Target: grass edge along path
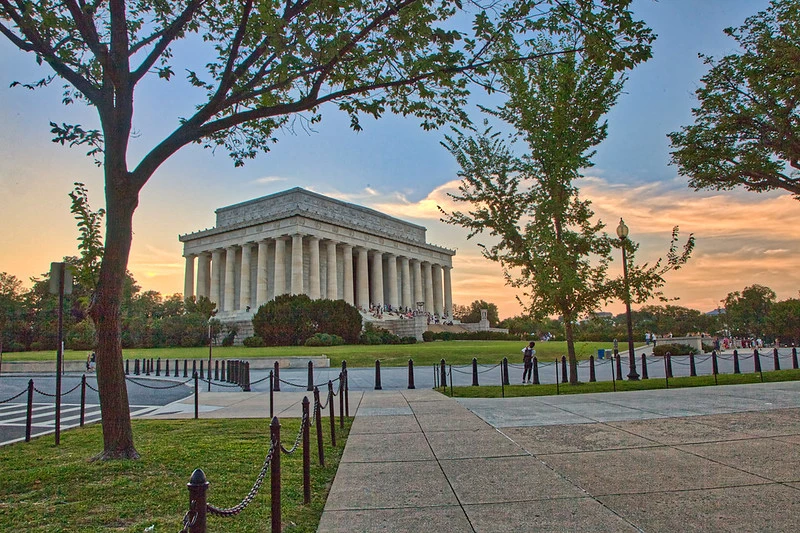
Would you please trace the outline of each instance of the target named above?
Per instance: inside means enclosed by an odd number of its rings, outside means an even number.
[[[670,377],[667,384],[666,378],[651,378],[647,380],[631,381],[626,380],[587,382],[571,385],[567,383],[531,385],[510,385],[503,387],[499,385],[473,386],[439,387],[436,390],[446,395],[461,398],[487,398],[544,396],[574,394],[581,394],[643,390],[650,390],[708,386],[759,383],[762,379],[760,373],[744,373],[740,374],[718,374],[716,382],[713,375]],[[800,370],[763,371],[763,382],[800,381]]]
[[[439,341],[402,345],[350,345],[326,347],[311,347],[299,346],[248,348],[243,346],[223,347],[213,346],[212,353],[214,359],[242,359],[246,360],[262,358],[305,357],[324,355],[329,356],[331,366],[340,366],[342,360],[346,360],[349,367],[369,367],[374,365],[376,359],[381,360],[382,366],[405,366],[411,358],[416,365],[429,365],[437,363],[443,358],[450,364],[467,365],[475,356],[480,364],[497,364],[506,356],[512,364],[522,362],[522,351],[529,341],[514,341]],[[208,346],[187,348],[153,348],[145,349],[125,348],[122,353],[125,359],[147,358],[176,359],[208,359]],[[536,343],[537,357],[540,361],[552,361],[568,353],[565,341],[548,341]],[[52,361],[55,366],[55,350],[34,352],[7,352],[3,354],[3,361]],[[612,342],[577,342],[575,346],[578,360],[588,359],[591,354],[597,356],[598,349],[612,349]],[[85,361],[88,350],[66,350],[65,359]]]
[[[208,502],[218,507],[231,507],[239,503],[249,492],[262,466],[270,442],[269,419],[203,419],[199,420],[134,420],[133,424],[136,446],[142,457],[136,461],[90,462],[90,456],[102,449],[101,426],[94,425],[63,432],[60,446],[54,446],[50,435],[0,448],[0,470],[3,480],[0,484],[0,531],[52,532],[57,531],[92,531],[159,532],[180,530],[188,501],[187,483],[195,467],[203,469],[209,482]],[[302,451],[281,456],[282,495],[281,499],[283,531],[311,532],[316,530],[344,448],[352,419],[342,429],[337,428],[337,448],[330,447],[329,436],[325,439],[325,468],[319,467],[313,427],[311,442],[311,469],[312,499],[310,505],[303,506]],[[270,531],[270,484],[268,473],[259,493],[244,511],[232,518],[208,517],[209,531]],[[300,418],[282,418],[281,439],[289,449],[300,428]]]

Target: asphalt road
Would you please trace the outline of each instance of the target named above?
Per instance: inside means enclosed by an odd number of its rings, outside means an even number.
[[[0,438],[0,446],[24,439],[27,413],[27,389],[29,380],[33,379],[34,387],[31,434],[36,436],[55,432],[55,396],[56,380],[54,375],[6,375],[0,376]],[[146,415],[160,407],[190,395],[193,390],[191,381],[182,386],[183,379],[150,379],[134,376],[127,383],[131,413],[133,417]],[[62,378],[61,431],[79,425],[81,396],[81,374],[67,374]],[[99,421],[101,417],[96,380],[93,375],[87,375],[85,423],[91,423]],[[18,397],[10,399],[21,392]]]

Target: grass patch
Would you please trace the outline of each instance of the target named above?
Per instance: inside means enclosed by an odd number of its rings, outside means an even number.
[[[411,358],[416,365],[432,365],[444,358],[449,364],[462,365],[470,364],[474,356],[482,364],[497,364],[506,356],[513,363],[521,363],[522,357],[521,351],[527,343],[523,341],[438,341],[408,345],[351,345],[327,347],[307,347],[303,346],[248,348],[241,346],[213,348],[213,358],[218,359],[236,359],[275,358],[291,356],[300,357],[326,355],[330,358],[332,366],[340,366],[343,359],[352,367],[372,367],[376,359],[380,359],[383,366],[405,366]],[[123,354],[125,358],[208,359],[208,347],[184,348],[124,349]],[[567,354],[566,342],[537,342],[537,358],[541,361],[552,361]],[[3,353],[3,359],[7,361],[55,361],[55,351],[41,352],[25,352]],[[596,342],[579,342],[575,344],[577,359],[588,359],[590,355],[596,355],[599,348],[610,349],[612,343]],[[86,360],[86,351],[68,351],[64,352],[67,360]]]
[[[615,384],[610,381],[599,381],[597,382],[582,382],[576,385],[559,384],[558,389],[555,384],[530,385],[511,385],[504,387],[505,397],[546,396],[561,394],[578,394],[612,392]],[[477,386],[468,386],[452,387],[453,397],[472,398],[500,398],[503,394],[503,389],[500,385]],[[653,390],[667,388],[666,380],[662,378],[652,378],[647,380],[633,381],[616,381],[616,391]],[[678,388],[708,386],[715,386],[714,376],[698,376],[696,377],[677,377],[669,379],[669,388]],[[756,383],[761,382],[761,376],[757,373],[745,374],[718,374],[716,384],[721,385]],[[763,372],[763,382],[775,382],[800,380],[800,370],[780,370],[776,371]],[[439,387],[437,390],[449,396],[452,389]]]
[[[0,471],[4,480],[0,485],[0,531],[52,532],[57,531],[120,531],[141,533],[151,526],[153,532],[178,531],[187,508],[188,494],[186,485],[194,468],[203,468],[209,481],[208,502],[218,507],[233,507],[248,493],[260,469],[269,446],[269,421],[265,419],[237,419],[233,420],[133,421],[136,446],[143,459],[135,461],[90,462],[88,458],[102,449],[101,427],[97,425],[62,432],[61,446],[55,447],[51,435],[0,448]],[[326,443],[326,468],[317,465],[315,439],[312,432],[311,457],[312,503],[302,506],[302,456],[300,449],[292,456],[282,455],[282,517],[285,531],[315,532],[351,426],[348,421],[335,449]],[[232,518],[209,516],[208,531],[264,531],[270,522],[270,483],[268,473],[259,494],[241,514]],[[300,427],[300,419],[281,419],[282,440],[289,449]]]

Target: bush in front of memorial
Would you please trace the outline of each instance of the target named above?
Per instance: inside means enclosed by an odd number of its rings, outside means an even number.
[[[306,295],[292,295],[286,294],[277,297],[260,307],[252,319],[255,336],[262,338],[264,346],[291,346],[302,345],[310,338],[318,334],[338,335],[348,344],[357,344],[361,335],[362,317],[357,308],[341,300],[312,300]]]

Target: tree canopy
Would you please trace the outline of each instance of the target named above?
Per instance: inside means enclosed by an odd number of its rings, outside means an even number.
[[[673,148],[672,161],[689,180],[689,185],[695,189],[710,189],[723,190],[741,187],[754,192],[786,190],[800,200],[800,96],[800,4],[795,0],[773,0],[768,9],[749,18],[738,28],[728,28],[724,32],[734,39],[741,51],[719,59],[699,54],[711,68],[701,80],[702,86],[695,91],[701,106],[692,109],[695,123],[669,135]]]

